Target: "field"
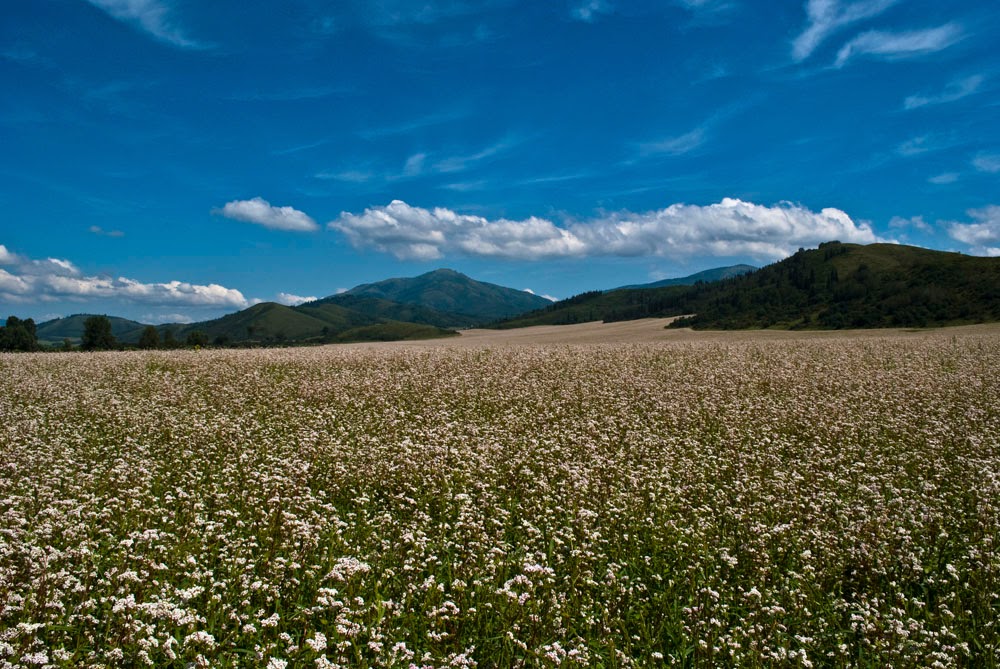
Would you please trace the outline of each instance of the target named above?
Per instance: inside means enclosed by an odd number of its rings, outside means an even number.
[[[611,326],[467,334],[453,340],[293,349],[2,355],[0,363],[0,667],[505,667],[509,666],[1000,667],[1000,330],[988,327],[919,332],[717,335],[665,330],[657,320]]]

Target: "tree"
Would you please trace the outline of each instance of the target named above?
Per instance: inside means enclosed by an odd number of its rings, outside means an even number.
[[[159,348],[160,344],[160,339],[158,331],[155,326],[149,325],[143,330],[138,344],[140,348],[148,350]]]
[[[179,344],[174,333],[173,329],[169,328],[165,330],[164,335],[162,342],[163,344],[163,348],[170,349],[177,348]]]
[[[117,347],[117,342],[112,332],[111,323],[109,319],[105,316],[89,316],[84,323],[84,330],[81,343],[81,348],[86,351],[103,350],[109,350]]]
[[[35,351],[39,349],[35,322],[30,318],[22,320],[13,315],[8,317],[6,325],[0,328],[0,351]]]
[[[208,336],[204,331],[198,330],[194,330],[189,333],[186,338],[186,344],[189,346],[203,347],[208,345]]]

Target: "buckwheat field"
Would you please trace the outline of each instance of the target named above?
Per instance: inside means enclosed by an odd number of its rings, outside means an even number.
[[[3,355],[0,363],[0,667],[614,667],[705,666],[764,667],[997,667],[1000,661],[1000,340],[995,332],[904,336],[720,340],[466,348],[447,346]]]

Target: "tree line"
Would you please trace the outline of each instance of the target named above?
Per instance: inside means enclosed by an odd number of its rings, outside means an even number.
[[[146,326],[141,334],[137,345],[128,345],[118,341],[113,332],[110,319],[105,316],[91,316],[85,320],[79,350],[90,351],[122,350],[126,348],[135,348],[149,350],[207,346],[209,342],[207,334],[199,330],[189,332],[183,340],[178,340],[172,330],[165,330],[162,337],[158,329],[151,325]],[[11,352],[27,352],[49,350],[71,351],[76,349],[70,339],[65,339],[61,345],[46,348],[38,341],[37,327],[33,319],[21,319],[13,315],[8,317],[4,326],[0,326],[0,351]]]

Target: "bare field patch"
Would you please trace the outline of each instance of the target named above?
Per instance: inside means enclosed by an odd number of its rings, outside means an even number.
[[[599,321],[571,325],[537,326],[507,330],[473,329],[461,331],[459,337],[402,342],[376,342],[342,345],[353,348],[384,350],[415,348],[483,348],[515,346],[691,342],[696,341],[725,342],[811,340],[932,336],[955,337],[969,335],[1000,335],[1000,324],[985,324],[945,328],[800,331],[762,330],[709,331],[665,328],[674,318],[658,318],[606,323]]]
[[[0,355],[0,667],[448,667],[663,666],[996,667],[1000,658],[1000,337],[994,327],[891,333],[690,333],[650,321],[501,333],[470,332],[445,341],[300,349]]]

